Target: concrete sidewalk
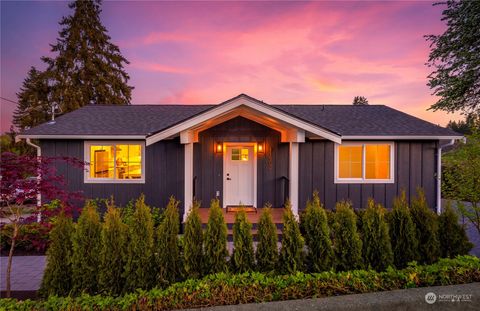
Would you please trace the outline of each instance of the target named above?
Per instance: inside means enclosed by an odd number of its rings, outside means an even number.
[[[46,256],[14,256],[12,260],[11,286],[12,291],[35,291],[39,289],[46,263]],[[0,259],[0,290],[2,291],[6,290],[6,286],[5,282],[8,259],[8,257],[1,256]]]
[[[473,310],[480,310],[480,283],[473,283],[469,284],[420,288],[382,292],[341,296],[315,299],[295,300],[263,303],[213,307],[209,308],[203,308],[200,310],[217,311],[247,311],[251,310],[268,311],[348,311],[357,310],[361,311],[373,310],[377,311],[416,310],[433,310],[437,311],[458,310],[464,311]],[[434,293],[429,297],[435,297],[436,301],[432,303],[426,303],[426,293]],[[193,311],[198,309],[190,309]]]

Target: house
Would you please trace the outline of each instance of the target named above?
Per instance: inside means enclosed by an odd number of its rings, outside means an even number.
[[[298,214],[305,206],[313,191],[317,190],[326,208],[333,209],[335,202],[345,199],[351,200],[355,208],[365,207],[368,197],[390,207],[394,197],[404,189],[409,200],[420,186],[424,189],[429,205],[433,208],[440,209],[440,166],[442,145],[463,137],[457,133],[382,105],[271,105],[246,95],[242,94],[217,105],[141,105],[119,106],[99,105],[87,106],[66,114],[52,121],[27,130],[19,136],[32,144],[31,139],[39,140],[38,152],[43,156],[66,156],[80,158],[89,163],[85,171],[59,164],[58,173],[64,174],[71,190],[82,190],[87,198],[107,198],[113,195],[117,203],[124,204],[144,193],[148,203],[154,206],[164,206],[171,194],[180,200],[181,213],[186,216],[193,200],[198,199],[206,208],[212,198],[218,197],[223,207],[243,205],[261,208],[268,201],[276,208],[282,207],[286,199],[290,198],[294,213]]]

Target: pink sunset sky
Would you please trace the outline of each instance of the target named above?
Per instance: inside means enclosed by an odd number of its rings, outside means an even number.
[[[433,7],[431,2],[416,1],[360,2],[343,1],[327,2],[195,2],[126,1],[103,3],[102,20],[114,42],[130,62],[126,69],[131,77],[129,84],[134,86],[132,104],[194,104],[219,103],[242,92],[272,104],[350,104],[355,95],[367,96],[371,104],[384,104],[443,126],[460,116],[426,110],[436,99],[426,85],[430,69],[425,66],[429,51],[429,43],[422,37],[427,34],[440,34],[446,27],[440,20],[443,7]],[[16,95],[31,65],[44,69],[40,57],[49,54],[49,44],[55,42],[61,17],[70,13],[66,2],[9,2],[1,1],[1,97],[17,101]],[[1,99],[1,132],[9,129],[15,104]]]

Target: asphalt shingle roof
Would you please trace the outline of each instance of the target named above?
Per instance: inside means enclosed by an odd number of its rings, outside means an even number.
[[[54,124],[45,123],[22,132],[23,135],[123,135],[147,136],[165,129],[190,118],[215,106],[216,105],[132,105],[126,106],[95,105],[86,106],[57,118]],[[386,106],[380,105],[357,106],[349,105],[271,105],[273,107],[312,124],[343,136],[460,136],[458,133],[422,120]]]

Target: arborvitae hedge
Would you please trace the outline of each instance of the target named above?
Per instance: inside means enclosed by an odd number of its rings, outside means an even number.
[[[412,199],[410,209],[413,221],[414,221],[416,229],[416,236],[418,240],[418,251],[420,263],[424,263],[429,264],[437,261],[440,255],[440,243],[438,233],[438,217],[429,207],[425,197],[424,191],[420,188],[417,191],[417,196]]]
[[[74,230],[73,221],[62,212],[55,218],[54,226],[49,235],[50,245],[47,252],[47,264],[44,273],[41,286],[39,292],[42,297],[46,297],[52,295],[63,296],[67,296],[70,292],[72,288],[72,271],[71,258],[73,250],[72,247],[72,237]]]
[[[134,291],[138,288],[145,289],[151,288],[155,281],[154,256],[154,232],[152,218],[150,209],[145,203],[144,195],[142,194],[135,204],[135,210],[131,218],[131,222],[129,225],[127,255],[127,261],[125,267],[125,284],[126,292],[130,292]]]
[[[274,271],[278,261],[278,248],[277,243],[278,239],[275,225],[272,220],[271,209],[271,205],[267,205],[263,210],[258,224],[257,240],[258,242],[256,252],[257,269],[263,272],[267,272]]]
[[[164,217],[157,230],[157,247],[155,251],[157,254],[158,280],[163,286],[175,282],[180,276],[180,268],[179,264],[180,260],[180,254],[178,244],[178,238],[180,222],[179,221],[179,213],[178,208],[179,202],[174,197],[170,197],[169,202],[164,213]]]
[[[334,216],[334,221],[333,228],[335,260],[336,269],[340,271],[345,271],[349,270],[360,269],[363,267],[362,252],[362,243],[357,228],[357,217],[352,208],[351,203],[343,201],[336,204]]]
[[[104,222],[102,228],[102,236],[101,234],[102,248],[100,254],[100,265],[99,276],[100,292],[108,295],[117,296],[123,293],[125,281],[124,269],[126,261],[127,234],[128,228],[122,221],[119,209],[115,207],[112,200],[109,204],[107,211],[104,217]]]
[[[184,267],[187,278],[200,278],[203,274],[203,233],[201,219],[199,213],[199,202],[194,201],[185,223],[183,241]]]
[[[458,255],[462,255],[467,254],[472,249],[473,245],[469,240],[466,234],[465,229],[462,225],[459,224],[458,216],[457,215],[451,206],[449,201],[443,212],[439,217],[439,231],[441,254],[442,257],[447,258],[445,257],[453,258]]]
[[[206,273],[209,274],[227,271],[227,258],[228,254],[227,245],[227,227],[224,219],[222,210],[220,207],[218,198],[211,201],[211,202],[207,227],[205,234],[204,246],[205,258],[204,256],[205,262]]]
[[[303,218],[303,228],[305,231],[305,241],[308,249],[307,262],[308,270],[312,272],[319,272],[329,270],[332,268],[334,255],[331,241],[330,230],[328,223],[327,215],[319,200],[318,192],[314,192],[312,202],[308,202]]]
[[[83,208],[74,233],[72,239],[73,250],[72,263],[73,293],[78,294],[82,293],[95,294],[98,290],[98,269],[100,265],[101,235],[101,225],[99,215],[97,211],[97,207],[94,202],[89,200]]]
[[[282,245],[279,258],[279,273],[288,274],[303,270],[303,252],[304,240],[300,232],[299,225],[292,211],[290,201],[287,200],[283,217],[283,224]]]
[[[233,227],[233,243],[234,247],[233,252],[231,258],[231,264],[234,272],[241,273],[253,270],[254,266],[254,259],[253,240],[251,230],[252,232],[252,224],[248,221],[247,216],[245,210],[241,210],[235,214],[235,221]]]
[[[389,216],[390,233],[392,248],[394,255],[394,263],[397,268],[405,268],[409,262],[418,260],[418,240],[416,236],[416,230],[414,222],[413,222],[406,198],[404,190],[400,196],[395,198],[393,204],[393,209]]]
[[[389,233],[388,225],[385,218],[386,210],[381,204],[376,204],[371,198],[368,202],[368,207],[362,215],[362,224],[363,256],[366,267],[370,269],[374,269],[378,271],[382,271],[393,265],[393,253]]]

